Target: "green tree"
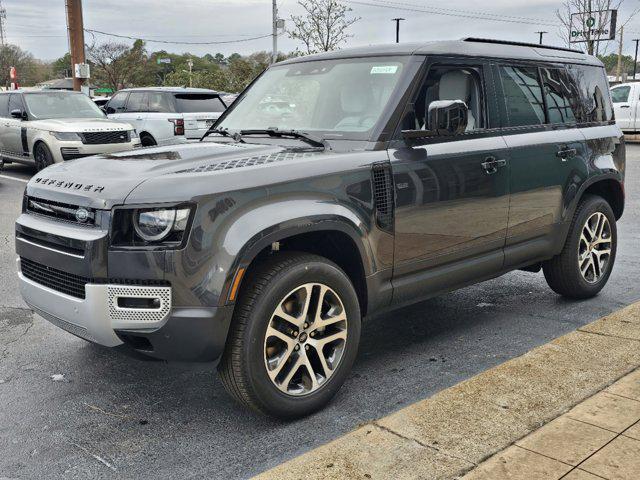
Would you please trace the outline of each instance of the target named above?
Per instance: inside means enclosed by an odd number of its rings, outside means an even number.
[[[617,71],[618,55],[612,53],[607,55],[599,55],[598,57],[603,63],[608,74],[611,75],[615,75]],[[622,55],[622,70],[630,75],[633,74],[633,70],[634,58],[628,55]]]
[[[72,76],[71,67],[71,57],[68,51],[65,55],[53,61],[51,65],[52,74],[56,77],[61,78],[66,78]]]
[[[88,59],[93,65],[93,83],[96,85],[106,85],[115,90],[129,86],[138,84],[147,65],[147,58],[143,41],[137,39],[131,48],[127,44],[110,42],[98,45],[92,45],[87,49]]]

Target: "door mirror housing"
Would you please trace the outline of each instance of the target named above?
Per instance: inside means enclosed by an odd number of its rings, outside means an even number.
[[[12,118],[20,119],[22,120],[26,120],[27,118],[27,113],[20,109],[13,109],[15,110],[11,110],[10,114]]]
[[[440,136],[449,136],[458,135],[464,133],[468,125],[468,108],[465,102],[461,100],[440,100],[429,103],[427,118],[428,129]]]

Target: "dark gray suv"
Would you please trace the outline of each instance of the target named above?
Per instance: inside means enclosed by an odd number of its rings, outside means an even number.
[[[46,319],[77,336],[109,347],[124,346],[157,358],[196,361],[219,361],[220,376],[227,390],[242,403],[258,411],[284,418],[304,416],[324,406],[342,385],[356,357],[363,318],[518,269],[542,271],[554,292],[574,299],[594,296],[605,286],[616,258],[616,222],[623,213],[625,150],[621,132],[614,122],[605,71],[599,60],[574,50],[479,39],[370,47],[298,58],[279,63],[266,70],[219,119],[202,142],[85,158],[47,168],[28,182],[22,213],[15,226],[21,290],[26,302]]]

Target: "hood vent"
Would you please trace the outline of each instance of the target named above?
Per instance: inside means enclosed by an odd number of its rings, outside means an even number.
[[[309,157],[316,154],[307,152],[283,152],[272,154],[249,157],[218,162],[187,169],[177,171],[171,173],[198,173],[220,171],[266,164]]]

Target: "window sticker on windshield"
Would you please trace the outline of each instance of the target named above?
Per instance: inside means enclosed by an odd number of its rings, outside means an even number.
[[[370,74],[394,74],[398,71],[398,66],[373,66],[371,69]]]

